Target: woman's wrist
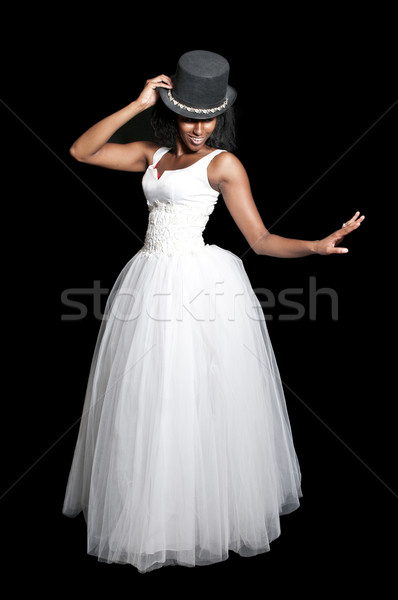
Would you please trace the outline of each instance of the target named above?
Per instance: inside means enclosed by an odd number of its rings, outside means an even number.
[[[311,253],[314,254],[319,254],[319,240],[314,240],[316,241],[312,241],[310,244]]]
[[[141,98],[137,98],[137,99],[128,104],[126,108],[131,115],[130,119],[131,118],[142,112],[147,108],[150,106],[146,106],[140,99]]]
[[[146,110],[151,107],[153,103],[152,104],[147,100],[144,99],[146,98],[141,98],[141,96],[140,96],[129,105],[136,113],[137,114]]]
[[[117,111],[112,115],[110,116],[113,122],[112,125],[117,129],[125,124],[145,109],[141,105],[141,104],[138,100],[134,100],[121,109]]]

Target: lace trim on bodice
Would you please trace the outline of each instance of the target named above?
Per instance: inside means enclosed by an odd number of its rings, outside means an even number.
[[[153,164],[147,169],[148,177],[149,194],[147,201],[149,211],[148,222],[144,245],[140,251],[141,254],[149,259],[155,256],[169,256],[197,251],[206,247],[203,237],[203,233],[210,216],[214,209],[218,194],[211,187],[207,178],[207,166],[214,156],[224,150],[217,150],[204,157],[189,167],[173,171],[165,171],[170,177],[178,178],[171,183],[177,187],[178,193],[182,194],[180,201],[174,201],[167,193],[163,193],[158,187],[153,188],[151,177],[156,178],[156,185],[161,184],[165,172],[159,180],[156,170],[157,163],[167,149],[160,148],[155,154]],[[199,185],[197,196],[192,198],[192,189],[190,189],[186,201],[184,185],[188,185],[186,175],[190,169],[195,169],[194,186]],[[166,180],[165,187],[170,184]]]
[[[148,224],[144,245],[140,252],[145,256],[149,258],[153,255],[169,255],[167,256],[195,251],[206,246],[203,237],[203,232],[211,214],[213,206],[206,210],[206,207],[189,206],[177,204],[160,202],[155,201],[149,213]]]

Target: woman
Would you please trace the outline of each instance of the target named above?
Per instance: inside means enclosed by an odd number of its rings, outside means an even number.
[[[267,232],[252,197],[248,177],[240,161],[232,154],[231,115],[237,92],[228,84],[229,64],[221,55],[195,50],[180,57],[174,77],[163,75],[148,80],[137,100],[93,126],[72,145],[71,154],[81,162],[114,169],[144,172],[143,187],[150,213],[144,245],[123,269],[109,297],[92,362],[81,423],[63,507],[64,514],[74,516],[83,511],[88,530],[88,552],[102,561],[134,564],[141,573],[170,564],[193,566],[226,560],[230,549],[246,557],[270,550],[269,543],[280,534],[280,516],[296,509],[302,496],[300,470],[293,443],[282,387],[260,304],[253,291],[241,260],[226,249],[203,243],[203,231],[220,193],[241,232],[257,254],[288,258],[319,254],[345,253],[349,250],[337,246],[347,234],[358,228],[364,217],[357,213],[340,230],[321,240],[309,241],[284,238]],[[161,143],[138,142],[122,145],[108,142],[113,133],[133,117],[156,104],[153,123]]]

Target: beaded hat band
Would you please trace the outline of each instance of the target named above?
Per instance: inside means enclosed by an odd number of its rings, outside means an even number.
[[[168,91],[168,96],[170,100],[174,105],[189,112],[193,112],[199,114],[213,114],[222,110],[226,108],[228,104],[228,98],[226,98],[224,102],[219,106],[214,108],[204,109],[196,108],[185,105],[177,101],[173,96],[170,89]]]

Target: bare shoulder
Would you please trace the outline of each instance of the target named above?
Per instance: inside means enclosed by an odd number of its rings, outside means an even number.
[[[238,182],[247,179],[246,171],[241,161],[232,153],[227,151],[225,152],[220,152],[210,163],[208,171],[208,177],[211,184],[215,189],[220,189],[223,184],[230,182]]]
[[[243,167],[241,162],[233,152],[223,151],[218,154],[218,155],[214,157],[211,164],[218,167],[222,169],[230,167]]]

